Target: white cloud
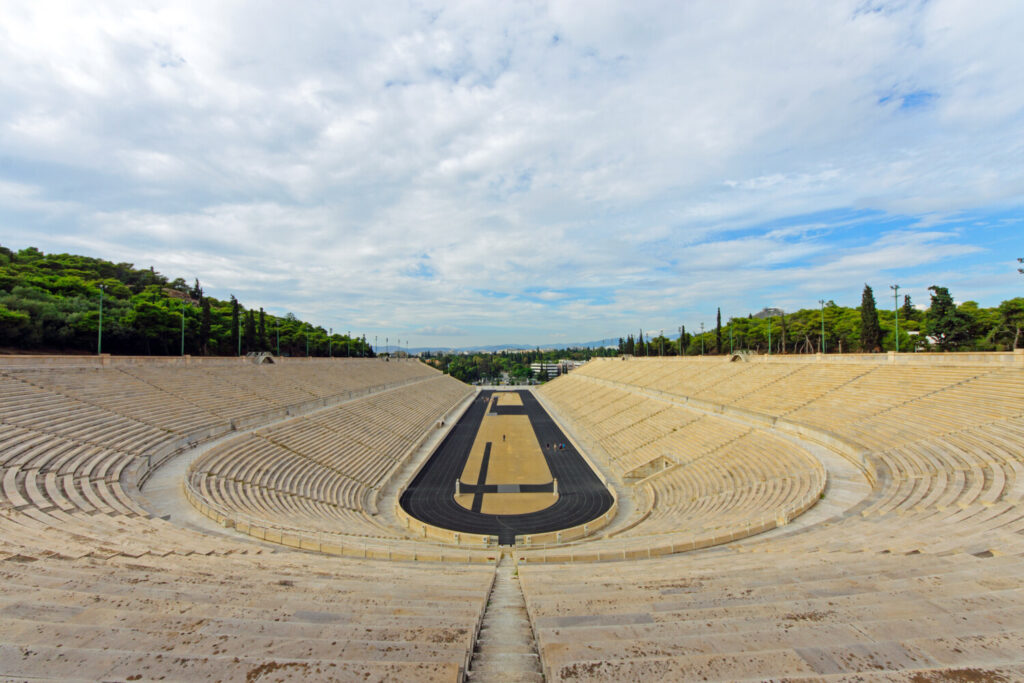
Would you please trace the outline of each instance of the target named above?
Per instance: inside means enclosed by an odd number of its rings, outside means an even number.
[[[461,336],[466,335],[465,331],[457,327],[449,325],[442,325],[440,326],[428,326],[422,327],[414,331],[414,334],[426,336],[444,336],[448,337]]]
[[[498,4],[454,3],[290,8],[280,4],[27,3],[0,8],[0,223],[5,239],[52,249],[76,249],[204,280],[217,293],[312,317],[321,324],[418,334],[458,327],[471,342],[543,341],[572,324],[571,339],[613,337],[644,319],[661,327],[725,304],[755,311],[769,299],[813,303],[824,290],[855,300],[863,279],[908,270],[921,279],[963,273],[1013,227],[998,227],[994,214],[1020,214],[1024,185],[1023,11],[1013,2],[884,4],[880,12],[861,12],[862,2],[852,0],[793,8],[766,4],[676,3]],[[966,296],[1004,296],[965,275]],[[979,215],[986,227],[965,229]]]

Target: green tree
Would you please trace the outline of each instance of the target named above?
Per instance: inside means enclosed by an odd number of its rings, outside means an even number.
[[[265,314],[264,310],[261,306],[259,310],[258,329],[258,351],[266,351],[268,348],[266,329]]]
[[[967,315],[957,309],[947,288],[933,285],[928,288],[931,293],[931,303],[927,316],[927,323],[926,328],[929,336],[935,339],[938,346],[943,351],[955,349],[959,347],[970,338],[970,322]]]
[[[230,299],[232,311],[231,318],[231,333],[232,337],[231,341],[240,340],[239,304],[237,300],[232,294]],[[235,352],[239,353],[240,342],[236,342],[238,345]]]
[[[785,354],[787,351],[787,336],[786,315],[783,311],[780,316],[780,336],[779,345],[780,353]]]
[[[860,310],[861,317],[860,346],[862,351],[873,352],[880,350],[881,332],[875,301],[871,287],[865,284],[862,294],[862,300]]]
[[[918,311],[913,307],[910,295],[905,295],[903,304],[900,310],[899,316],[901,321],[910,321],[919,319]]]
[[[1000,335],[1008,344],[1010,349],[1016,349],[1020,347],[1022,334],[1021,333],[1024,328],[1024,298],[1014,298],[1001,303],[998,309],[1000,320]]]
[[[250,352],[256,350],[256,329],[255,314],[253,310],[249,309],[246,315],[244,331],[244,348],[245,352]]]

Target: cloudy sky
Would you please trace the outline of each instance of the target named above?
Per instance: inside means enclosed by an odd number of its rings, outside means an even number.
[[[855,306],[866,281],[882,300],[894,282],[923,304],[930,284],[948,285],[956,298],[992,305],[1023,292],[1014,257],[1024,254],[1024,8],[1019,2],[775,2],[469,3],[212,2],[155,3],[0,1],[0,245],[89,254],[202,281],[208,293],[343,330],[410,340],[413,346],[582,341],[712,322],[718,306],[726,317],[773,307],[815,307],[821,298]]]

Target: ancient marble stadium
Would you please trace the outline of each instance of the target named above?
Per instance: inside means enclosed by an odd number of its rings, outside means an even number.
[[[0,357],[0,678],[7,680],[777,680],[1024,681],[1024,350],[1013,353],[600,359],[522,395],[481,393],[415,360],[281,359],[266,365],[236,358]]]

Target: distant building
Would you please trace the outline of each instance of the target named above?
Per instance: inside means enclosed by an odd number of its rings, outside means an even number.
[[[535,377],[546,377],[548,380],[561,374],[561,364],[558,362],[533,362],[530,367]]]
[[[753,317],[761,319],[772,317],[778,317],[784,315],[785,313],[783,309],[771,307],[765,307],[760,312],[753,314]]]
[[[563,359],[559,361],[561,375],[567,373],[585,364],[588,361],[578,360]]]
[[[556,362],[537,362],[531,363],[531,369],[535,377],[545,376],[550,379],[569,372],[583,365],[587,361],[582,361],[562,359]]]

